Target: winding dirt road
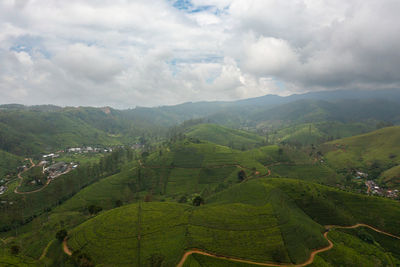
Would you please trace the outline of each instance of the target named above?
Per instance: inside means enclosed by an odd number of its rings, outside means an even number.
[[[14,189],[14,193],[19,194],[30,194],[39,192],[45,189],[55,178],[65,174],[71,171],[72,170],[70,167],[64,172],[51,179],[47,179],[46,183],[41,187],[38,189],[31,191],[22,192],[18,191],[18,189],[22,184],[23,180],[22,173],[23,173],[36,166],[33,162],[32,159],[29,159],[31,163],[32,164],[30,168],[24,170],[18,174],[18,178],[20,179],[20,182],[18,186]]]
[[[303,263],[299,264],[287,264],[268,262],[260,262],[227,256],[219,255],[214,253],[208,252],[198,249],[192,249],[185,252],[178,264],[177,267],[182,267],[185,262],[190,255],[194,254],[198,254],[220,259],[243,263],[256,265],[261,266],[284,267],[301,267],[306,266],[313,263],[315,256],[320,253],[327,251],[333,248],[333,243],[328,237],[329,230],[337,228],[340,229],[352,229],[360,227],[366,227],[371,229],[377,232],[400,240],[400,236],[397,236],[378,229],[363,223],[359,223],[351,226],[326,225],[325,228],[328,230],[324,233],[324,237],[328,242],[330,244],[326,247],[312,251],[308,260]],[[72,255],[72,251],[68,248],[67,239],[66,237],[63,242],[63,247],[64,253],[70,256]]]
[[[24,170],[19,173],[18,172],[18,177],[20,180],[20,181],[18,185],[14,190],[14,193],[19,194],[23,194],[28,192],[19,192],[18,189],[22,184],[23,180],[22,174],[27,171],[36,166],[31,158],[29,158],[29,160],[31,164],[32,165],[28,168],[25,168]]]
[[[184,263],[190,255],[194,254],[198,254],[220,259],[222,259],[237,262],[250,264],[262,266],[270,266],[293,267],[302,267],[313,263],[315,256],[320,253],[327,251],[333,248],[333,243],[328,237],[329,230],[337,228],[344,229],[352,229],[360,227],[366,227],[371,229],[377,232],[400,240],[400,237],[386,232],[373,227],[366,224],[359,223],[354,225],[350,226],[326,225],[325,227],[328,231],[324,233],[324,238],[328,241],[329,245],[326,247],[316,250],[312,251],[309,258],[306,262],[299,264],[284,264],[276,263],[258,262],[232,257],[219,255],[212,253],[206,252],[199,249],[193,249],[186,252],[184,254],[177,266],[178,267],[182,267]]]
[[[327,225],[325,227],[327,230],[323,235],[326,240],[328,241],[329,245],[323,248],[312,251],[308,260],[303,263],[299,264],[288,264],[269,262],[260,262],[227,256],[220,255],[210,252],[204,251],[200,249],[195,248],[185,252],[176,267],[182,267],[185,262],[190,255],[194,254],[198,254],[220,259],[243,263],[256,265],[261,266],[284,267],[301,267],[306,266],[313,263],[316,255],[323,252],[327,251],[333,248],[333,243],[328,237],[329,230],[337,228],[338,229],[352,229],[360,227],[366,227],[371,229],[377,232],[400,240],[400,236],[397,236],[392,234],[378,229],[369,225],[361,223],[356,224],[351,226]],[[66,237],[63,242],[63,249],[66,254],[70,256],[73,255],[68,246]],[[139,159],[139,165],[144,168],[173,168],[175,167],[151,166],[145,166]],[[271,175],[271,171],[268,169],[268,173],[257,177],[262,177]],[[239,165],[228,165],[231,166],[236,166],[245,169],[249,169]],[[258,174],[256,174],[246,179],[248,179]],[[218,166],[213,166],[210,168],[217,167]],[[227,164],[222,166],[228,166]],[[140,239],[140,236],[137,237]]]
[[[67,242],[67,237],[66,237],[63,242],[63,249],[64,253],[70,256],[72,256],[72,252],[69,248]]]

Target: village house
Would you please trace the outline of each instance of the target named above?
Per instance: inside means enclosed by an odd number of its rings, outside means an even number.
[[[5,186],[0,186],[0,195],[5,193],[5,192],[7,189],[7,187]]]
[[[68,169],[68,165],[64,162],[58,162],[44,169],[46,170],[43,170],[49,174],[49,178],[52,179],[64,173]]]

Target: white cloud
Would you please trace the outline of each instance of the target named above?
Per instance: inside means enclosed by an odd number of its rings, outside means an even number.
[[[269,37],[261,37],[256,39],[250,36],[250,40],[245,40],[242,61],[242,65],[245,71],[262,76],[271,76],[278,75],[282,72],[295,68],[298,63],[297,55],[294,50],[287,41],[280,39]]]
[[[0,2],[0,101],[4,103],[15,102],[27,104],[52,103],[62,105],[111,105],[117,107],[149,106],[203,100],[228,100],[257,96],[269,93],[285,94],[310,90],[400,87],[400,50],[400,23],[398,15],[400,11],[400,2],[396,0],[376,1],[372,0],[338,1],[314,0],[193,0],[190,10],[179,10],[173,6],[173,1],[161,0],[148,1],[104,0],[91,1],[75,0],[68,1],[54,0],[5,0]]]

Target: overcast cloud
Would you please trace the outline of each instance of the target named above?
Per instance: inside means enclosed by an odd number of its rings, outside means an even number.
[[[1,0],[0,5],[0,103],[111,106],[121,108],[140,106],[153,106],[203,100],[232,100],[271,94],[284,95],[308,91],[359,88],[371,89],[388,88],[400,88],[400,0],[336,0],[332,1],[314,0],[294,0],[290,1],[272,0],[93,0]]]

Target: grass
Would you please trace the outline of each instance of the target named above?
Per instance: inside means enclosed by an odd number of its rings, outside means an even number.
[[[186,267],[248,267],[259,266],[257,265],[256,265],[241,263],[225,260],[215,258],[207,256],[197,254],[193,254],[188,257],[183,266]]]
[[[25,257],[13,256],[5,254],[0,254],[0,266],[4,266],[11,267],[15,266],[22,267],[32,267],[41,266],[37,261],[26,258]]]
[[[393,166],[400,164],[400,126],[396,126],[394,127],[389,127],[365,134],[333,141],[325,144],[325,148],[326,152],[325,157],[328,161],[328,163],[336,169],[351,168],[359,168],[363,169],[371,167],[372,164],[376,162],[384,167]]]
[[[46,174],[42,173],[42,167],[40,166],[35,166],[22,174],[23,180],[20,187],[18,189],[19,192],[26,192],[33,191],[39,189],[45,185],[47,180]]]
[[[73,230],[70,235],[69,245],[72,249],[85,251],[100,263],[122,266],[128,265],[137,266],[140,262],[145,265],[158,257],[167,266],[175,265],[179,260],[185,249],[193,247],[206,249],[218,253],[257,260],[272,261],[277,250],[286,251],[277,221],[274,217],[272,205],[256,206],[242,204],[216,205],[194,208],[179,203],[150,203],[134,204],[112,210],[102,214],[82,224]],[[289,260],[286,254],[286,260]]]
[[[88,206],[93,205],[101,206],[104,209],[109,209],[114,208],[117,200],[120,200],[124,203],[131,201],[134,197],[136,188],[132,188],[131,182],[134,177],[136,167],[131,164],[125,166],[120,173],[107,177],[81,190],[74,196],[68,200],[62,205],[56,208],[55,207],[55,212],[72,211],[84,211]]]
[[[70,237],[69,246],[75,250],[79,249],[89,254],[96,263],[123,266],[149,265],[153,262],[162,261],[165,266],[172,266],[178,263],[184,251],[191,248],[198,248],[218,254],[260,261],[302,263],[308,258],[311,250],[327,246],[326,240],[322,236],[323,224],[335,224],[348,225],[358,222],[366,223],[398,235],[399,206],[397,202],[385,199],[353,194],[328,187],[298,180],[278,178],[261,178],[241,183],[206,198],[204,206],[194,207],[188,205],[168,202],[154,202],[129,205],[103,212],[88,220],[89,216],[78,209],[71,212],[77,207],[67,202],[47,216],[42,216],[26,226],[18,240],[24,244],[23,255],[30,255],[38,259],[44,249],[61,227],[68,228]],[[192,264],[212,264],[216,261],[221,266],[228,266],[232,262],[201,257],[197,263],[199,255],[192,255]],[[44,262],[65,262],[52,245]],[[385,250],[392,250],[394,255],[398,247],[381,242]],[[316,259],[322,264],[330,264],[328,259],[321,256]]]
[[[324,142],[328,140],[337,139],[362,134],[366,132],[373,131],[375,128],[375,124],[371,123],[346,123],[331,121],[328,122],[308,123],[299,124],[283,128],[267,135],[270,142],[282,142],[297,145],[303,145],[308,146],[312,144],[316,145]]]
[[[198,248],[218,254],[260,261],[271,262],[302,263],[308,258],[311,250],[327,246],[326,240],[322,237],[323,227],[311,219],[308,211],[304,211],[290,195],[285,192],[285,183],[291,183],[291,187],[298,191],[302,190],[303,186],[314,185],[294,180],[281,180],[276,178],[253,180],[240,184],[216,194],[206,200],[206,205],[195,208],[182,204],[155,202],[129,205],[106,212],[82,224],[71,232],[70,246],[75,250],[79,249],[85,251],[100,263],[138,266],[138,261],[143,262],[161,259],[167,266],[176,264],[185,250],[191,248]],[[327,190],[327,186],[319,190]],[[138,254],[136,258],[131,257]]]
[[[212,143],[183,140],[152,153],[142,160],[144,166],[131,162],[123,166],[120,172],[92,184],[47,214],[40,216],[27,225],[20,227],[17,240],[22,243],[22,254],[38,259],[45,248],[59,229],[64,228],[70,232],[70,248],[88,253],[97,264],[128,266],[150,265],[161,261],[166,266],[172,266],[178,263],[185,250],[197,248],[223,255],[259,261],[294,263],[303,263],[309,256],[311,251],[328,245],[322,235],[325,224],[351,225],[359,222],[366,223],[394,234],[399,234],[400,206],[398,202],[381,198],[355,194],[297,179],[273,178],[250,179],[238,184],[237,172],[243,167],[248,177],[253,175],[255,171],[265,174],[268,168],[282,176],[294,176],[306,180],[320,182],[319,177],[332,175],[331,169],[324,165],[313,165],[309,158],[305,158],[286,147],[281,151],[278,146],[268,146],[242,152]],[[48,256],[42,261],[57,265],[65,260],[53,243],[49,248]],[[196,207],[175,203],[186,194],[189,203],[195,194],[200,194],[205,200],[205,206]],[[192,264],[227,264],[231,262],[191,255]],[[130,204],[115,209],[117,199],[128,204],[148,196],[155,202]],[[86,209],[91,204],[100,206],[105,210],[96,216],[90,216]],[[319,256],[317,260],[322,266],[331,264],[329,260]],[[290,164],[274,165],[282,161]]]
[[[261,144],[265,141],[265,138],[258,135],[246,131],[236,130],[224,127],[219,125],[213,124],[199,124],[188,129],[185,134],[190,137],[208,141],[217,144],[230,147],[236,149],[245,149],[252,148]]]
[[[313,182],[334,185],[341,180],[341,177],[332,169],[325,165],[318,164],[314,165],[310,164],[294,165],[283,164],[279,165],[273,166],[270,167],[273,176],[287,177],[292,178]]]
[[[21,165],[22,161],[22,158],[20,157],[4,151],[0,149],[0,180],[4,179],[6,175],[11,174],[11,175],[15,175],[17,171],[17,167]]]
[[[80,249],[86,252],[99,262],[105,264],[109,264],[121,266],[135,266],[150,261],[153,256],[160,253],[165,259],[166,264],[177,261],[183,248],[183,241],[185,230],[185,222],[187,222],[187,213],[182,212],[188,207],[183,205],[168,203],[144,203],[141,205],[137,204],[115,209],[100,215],[76,228],[71,234],[69,244],[72,249]]]
[[[385,171],[380,175],[379,180],[380,182],[384,183],[390,188],[395,188],[400,189],[400,165],[398,165]]]
[[[400,221],[400,202],[384,198],[370,196],[352,193],[330,187],[312,183],[307,183],[299,180],[285,179],[281,178],[279,179],[265,179],[268,184],[277,187],[291,198],[296,204],[300,208],[312,219],[316,222],[322,225],[332,224],[341,225],[352,225],[356,223],[362,222],[394,234],[399,235],[400,231],[398,222]]]
[[[355,233],[361,229],[358,229],[350,231],[341,229],[340,230],[329,231],[328,237],[332,240],[334,247],[330,250],[323,253],[319,254],[320,261],[329,266],[397,266],[399,259],[392,256],[390,252],[386,251],[378,242],[370,243],[366,242],[360,239]],[[323,264],[319,264],[319,261],[310,266],[324,266]]]
[[[66,163],[72,162],[80,164],[95,163],[97,163],[105,156],[101,153],[81,153],[77,154],[67,153],[63,153],[65,154],[61,154],[59,158],[55,158],[56,163],[57,162],[68,162]]]

